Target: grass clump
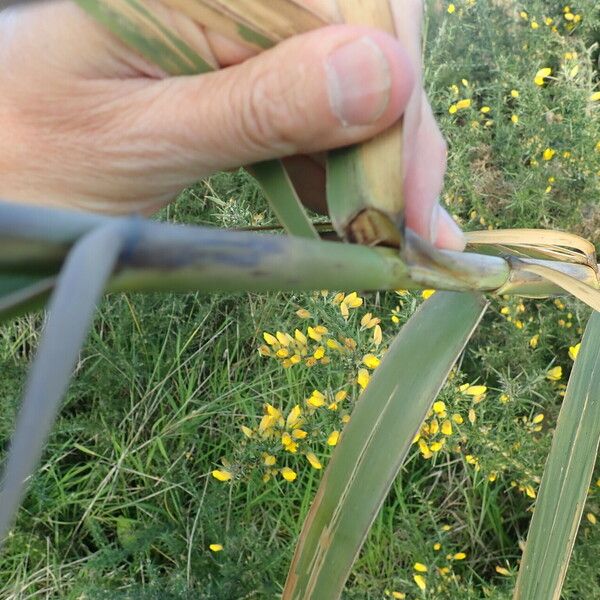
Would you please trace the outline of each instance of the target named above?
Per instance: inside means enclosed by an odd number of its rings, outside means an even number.
[[[323,290],[312,294],[230,295],[112,295],[102,303],[41,467],[32,485],[0,564],[1,598],[276,598],[280,592],[296,538],[336,439],[350,416],[354,402],[396,332],[424,299],[422,294]],[[348,598],[506,599],[511,591],[566,380],[575,358],[588,309],[573,301],[498,298],[422,427],[411,453],[371,531],[344,595]],[[426,73],[429,94],[450,147],[445,202],[466,229],[539,226],[575,230],[599,243],[600,102],[592,100],[597,89],[598,8],[589,0],[565,7],[559,2],[477,2],[433,3],[429,14]],[[217,175],[187,191],[160,218],[216,226],[268,225],[274,222],[250,177],[241,173]],[[37,343],[41,316],[17,320],[0,330],[0,436],[8,441],[24,376]],[[565,599],[599,598],[600,475],[596,473],[563,593]]]

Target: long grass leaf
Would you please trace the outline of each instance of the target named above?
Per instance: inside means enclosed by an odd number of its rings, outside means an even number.
[[[54,286],[56,280],[54,276],[47,277],[27,275],[18,275],[4,274],[0,273],[0,323],[40,307]]]
[[[279,221],[290,235],[309,238],[318,239],[319,235],[308,216],[281,161],[273,160],[253,164],[248,170],[259,182],[263,191]]]
[[[75,246],[66,261],[51,299],[48,316],[39,348],[28,378],[22,405],[11,444],[3,475],[0,493],[0,544],[7,534],[24,493],[27,481],[39,461],[62,398],[66,390],[82,344],[87,333],[96,304],[103,292],[108,278],[112,272],[126,237],[127,227],[123,221],[97,230],[82,238]]]
[[[486,301],[479,295],[447,292],[436,294],[409,320],[393,343],[358,402],[325,473],[299,539],[283,596],[284,600],[334,600],[339,597],[354,561],[375,518],[410,448],[415,435],[457,358],[474,331],[486,307]]]
[[[570,379],[558,420],[549,456],[547,460],[531,523],[514,595],[514,600],[559,600],[563,584],[592,477],[600,440],[600,314],[595,312],[588,323]]]

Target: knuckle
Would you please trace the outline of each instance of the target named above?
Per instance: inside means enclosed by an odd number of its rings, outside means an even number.
[[[306,109],[300,101],[298,78],[291,78],[285,69],[267,69],[262,67],[252,75],[252,83],[242,103],[240,125],[242,136],[251,147],[270,150],[280,155],[290,155],[298,152],[298,139],[300,132],[304,131],[309,122],[306,116]]]

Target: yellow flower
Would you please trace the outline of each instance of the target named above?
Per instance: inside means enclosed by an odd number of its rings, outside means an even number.
[[[297,477],[297,473],[291,469],[287,467],[285,467],[280,470],[280,472],[282,476],[286,481],[290,482],[294,481]]]
[[[327,347],[333,350],[340,351],[340,353],[343,349],[340,343],[336,340],[329,338],[326,343]]]
[[[340,306],[340,310],[342,315],[344,319],[348,319],[349,317],[349,309],[347,304],[343,302],[341,302],[339,306]]]
[[[284,432],[281,437],[281,441],[282,445],[286,451],[293,453],[297,453],[298,444],[294,441],[289,433]]]
[[[350,308],[356,308],[360,307],[363,303],[363,299],[359,297],[356,292],[352,292],[343,299],[342,303],[347,305],[349,309]]]
[[[298,309],[296,312],[296,314],[299,318],[306,319],[310,318],[311,317],[311,313],[308,310],[304,309]]]
[[[460,391],[468,395],[473,396],[481,396],[487,392],[487,387],[483,385],[476,385],[464,384],[460,389]]]
[[[307,437],[308,433],[305,431],[301,429],[294,429],[292,433],[292,438],[297,439],[303,439]]]
[[[600,101],[600,91],[596,91],[598,92],[594,92],[590,97],[590,101],[594,102],[599,101]]]
[[[371,369],[375,369],[380,363],[380,361],[377,357],[372,354],[367,354],[363,357],[362,361],[367,367]]]
[[[306,457],[312,467],[316,469],[322,469],[322,465],[314,453],[310,452],[306,453]]]
[[[379,318],[375,317],[369,312],[364,315],[361,319],[361,327],[367,329],[373,328],[382,321]]]
[[[271,345],[275,345],[278,344],[278,340],[274,336],[267,332],[263,332],[263,337],[267,344]]]
[[[517,124],[519,121],[519,116],[515,114],[511,115],[511,121],[513,124]]]
[[[421,296],[422,294],[423,299],[427,299],[431,297],[431,296],[435,294],[436,290],[430,289],[425,289],[427,290],[423,290]]]
[[[456,104],[452,104],[448,109],[450,114],[454,114],[456,113],[458,109]]]
[[[432,419],[429,425],[429,431],[430,435],[435,435],[438,433],[439,429],[439,424],[436,418]]]
[[[379,324],[378,324],[374,327],[373,334],[373,342],[377,347],[381,344],[382,340],[382,330]]]
[[[531,21],[531,23],[530,25],[533,30],[537,30],[539,28],[539,24],[535,21]]]
[[[442,423],[441,430],[442,434],[446,435],[447,436],[452,435],[453,431],[451,421],[447,420]]]
[[[427,586],[425,578],[422,576],[417,574],[413,576],[414,581],[421,591],[425,591]]]
[[[212,471],[212,476],[219,481],[224,482],[228,481],[232,479],[232,475],[229,471],[222,469],[216,469]]]
[[[509,570],[505,568],[500,566],[496,566],[495,569],[495,570],[498,574],[506,576],[510,576],[510,572]]]
[[[458,552],[453,555],[453,559],[456,560],[463,560],[467,557],[466,553],[462,552]]]
[[[265,453],[263,455],[263,464],[266,466],[271,466],[275,465],[276,461],[276,460],[275,456]]]
[[[535,349],[538,345],[540,334],[536,334],[530,338],[529,343],[530,347],[533,349]]]
[[[484,106],[480,108],[480,112],[484,114],[486,114],[490,112],[491,110],[492,109],[488,106]]]
[[[406,597],[407,596],[403,593],[398,591],[392,591],[391,594],[394,599],[399,600],[404,600]]]
[[[430,444],[430,448],[431,452],[438,452],[442,449],[444,445],[443,442],[435,441],[437,442],[433,442]]]
[[[250,438],[252,437],[254,432],[253,431],[252,429],[246,426],[242,425],[240,428],[243,433],[246,437]]]
[[[309,326],[307,330],[308,334],[308,338],[309,337],[315,341],[320,342],[323,334],[319,334],[316,329]]]
[[[569,347],[568,355],[574,362],[579,354],[581,343],[578,343],[574,346]]]
[[[334,399],[335,403],[340,402],[346,399],[347,395],[347,391],[345,390],[340,390],[335,394]]]
[[[294,336],[295,340],[302,345],[306,345],[308,340],[306,336],[299,329],[295,329]]]
[[[360,368],[358,372],[357,378],[357,382],[360,387],[364,390],[367,386],[369,384],[370,378],[369,372],[365,369]]]
[[[416,562],[413,567],[415,571],[424,573],[428,571],[428,570],[427,566],[422,563],[418,562]]]
[[[419,439],[418,442],[419,449],[423,457],[423,458],[427,459],[431,458],[432,454],[429,447],[426,442],[422,439]]]
[[[499,399],[500,403],[505,404],[509,402],[509,396],[506,394],[501,394],[499,397]]]
[[[527,20],[528,18],[528,13],[525,11],[520,11],[520,13],[519,14],[522,19]]]
[[[593,525],[595,525],[597,523],[597,519],[595,515],[592,513],[590,512],[586,514],[586,519]]]
[[[554,157],[556,153],[554,149],[550,148],[546,148],[543,153],[543,158],[545,161],[549,161]]]
[[[433,544],[433,547],[434,551],[439,551],[441,548],[441,543],[437,542]]]
[[[536,415],[535,415],[532,420],[532,423],[536,424],[541,423],[544,419],[544,414],[540,413]]]
[[[452,3],[451,2],[448,6],[447,11],[449,14],[453,14],[455,12],[456,8],[454,4]]]
[[[332,300],[332,304],[334,305],[338,305],[339,304],[344,300],[345,294],[341,292],[340,292],[336,294]]]
[[[452,417],[452,419],[455,423],[460,425],[460,424],[464,423],[464,421],[463,417],[459,414],[453,414]]]
[[[444,402],[442,401],[437,401],[433,403],[433,411],[437,414],[441,414],[445,412],[446,410],[446,406]]]
[[[318,360],[322,358],[325,354],[325,350],[323,346],[318,346],[315,350],[313,354],[313,357]]]
[[[314,389],[311,396],[306,400],[307,404],[314,408],[318,408],[324,405],[326,400],[325,396],[320,392]]]
[[[548,67],[543,68],[539,69],[534,78],[534,82],[539,86],[543,86],[545,82],[545,79],[551,75],[552,71],[552,69]]]
[[[302,413],[302,409],[299,405],[295,405],[290,411],[286,419],[286,426],[289,430],[295,427],[295,426],[299,424],[300,417]]]
[[[277,331],[276,334],[277,341],[283,346],[289,346],[291,339],[289,335],[279,331]]]
[[[336,446],[339,440],[340,435],[340,431],[332,431],[328,437],[327,441],[327,445],[332,446]]]
[[[555,381],[559,381],[562,377],[562,368],[561,366],[557,366],[549,370],[546,376],[548,380]]]
[[[217,543],[214,543],[209,545],[209,549],[213,552],[219,552],[223,550],[223,546],[222,545]]]
[[[519,91],[515,89],[511,90],[510,94],[512,98],[518,98],[519,96]]]
[[[457,111],[458,110],[465,109],[470,107],[472,103],[471,99],[460,99],[456,104]]]

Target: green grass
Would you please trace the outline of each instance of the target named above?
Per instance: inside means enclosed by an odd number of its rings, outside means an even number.
[[[337,411],[320,408],[307,418],[308,436],[299,450],[310,447],[325,465],[332,448],[325,443],[359,393],[355,379],[364,353],[381,353],[359,321],[368,310],[381,319],[383,349],[422,300],[420,295],[360,294],[365,302],[344,321],[332,289],[327,295],[112,295],[102,303],[44,458],[0,562],[0,598],[50,598],[198,599],[276,598],[280,592],[299,529],[322,474],[311,467],[302,453],[285,452],[278,440],[247,439],[239,426],[256,427],[267,402],[287,413],[316,389],[331,395],[342,388],[349,392]],[[442,448],[426,460],[416,443],[372,530],[347,587],[346,599],[386,598],[386,590],[404,592],[407,598],[452,599],[509,599],[533,504],[570,367],[569,348],[578,342],[589,311],[574,301],[496,299],[441,397],[449,413],[463,417]],[[598,80],[598,11],[589,0],[570,5],[583,19],[572,32],[566,31],[562,3],[527,2],[528,20],[518,17],[523,6],[510,2],[457,1],[454,14],[448,14],[446,1],[429,14],[426,85],[451,150],[444,200],[466,228],[542,226],[572,229],[599,243],[600,104],[588,102]],[[188,191],[159,217],[175,221],[231,227],[274,223],[254,183],[243,173],[218,175]],[[0,329],[0,440],[8,441],[28,364],[38,342],[41,315],[18,320]],[[263,332],[303,330],[318,323],[327,326],[332,337],[356,339],[357,349],[342,355],[329,349],[330,365],[282,367],[280,359],[259,356]],[[600,526],[583,519],[563,595],[567,600],[600,599]],[[293,483],[276,474],[263,483],[265,451],[299,474]],[[210,475],[224,457],[235,476],[232,483],[220,483]],[[427,564],[427,591],[421,594],[413,581],[413,563]],[[585,512],[600,516],[600,486],[592,486]],[[551,66],[556,77],[541,88],[532,81],[538,68]],[[463,383],[487,386],[481,402],[458,390]],[[450,115],[448,108],[462,98],[472,98],[472,106]],[[564,370],[561,381],[548,380],[549,370],[558,365]],[[301,307],[314,315],[307,321],[294,314]],[[443,436],[424,432],[428,445]],[[544,23],[544,17],[554,18],[557,33]],[[546,147],[557,152],[549,161],[542,157]],[[222,543],[223,552],[210,552],[211,543]],[[446,558],[464,551],[464,560]]]

